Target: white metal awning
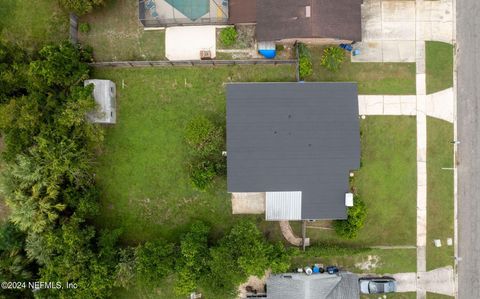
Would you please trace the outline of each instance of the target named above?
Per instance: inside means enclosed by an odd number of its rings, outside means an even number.
[[[302,191],[285,191],[283,192],[266,192],[266,220],[272,220],[276,221],[281,220],[301,220],[302,195]]]

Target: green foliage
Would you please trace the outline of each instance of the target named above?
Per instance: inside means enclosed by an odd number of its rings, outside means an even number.
[[[180,244],[180,256],[177,262],[176,270],[178,274],[178,277],[175,284],[175,292],[179,295],[185,295],[196,290],[199,281],[207,269],[207,262],[209,258],[208,236],[209,232],[209,228],[204,224],[199,222],[200,223],[195,223],[190,227],[190,231],[182,237]]]
[[[347,220],[336,220],[334,223],[334,228],[336,233],[341,236],[348,239],[352,239],[356,237],[359,231],[364,225],[367,214],[366,210],[366,206],[364,202],[358,197],[354,197],[354,206],[348,208],[348,216]]]
[[[313,66],[310,52],[308,48],[305,44],[301,43],[297,43],[296,47],[297,47],[299,63],[299,75],[301,80],[303,80],[307,77],[311,75],[313,72]]]
[[[229,47],[227,46],[231,46],[236,42],[238,34],[236,28],[234,27],[225,27],[227,28],[223,28],[220,32],[220,40],[223,45]]]
[[[327,69],[328,70],[334,72],[340,69],[341,65],[345,59],[345,54],[344,50],[340,48],[335,46],[331,46],[324,49],[323,54],[321,58],[321,65]]]
[[[26,67],[25,63],[29,61],[29,58],[25,51],[15,45],[4,42],[0,39],[0,104],[6,101],[11,97],[17,97],[25,94],[26,92],[25,86],[26,76]]]
[[[90,25],[87,23],[80,23],[79,26],[79,31],[83,33],[88,33],[90,30]]]
[[[237,285],[245,281],[251,275],[262,277],[267,269],[271,267],[274,272],[282,272],[289,268],[289,253],[279,244],[274,246],[266,242],[265,238],[252,221],[243,221],[235,225],[230,232],[220,241],[218,246],[210,249],[211,258],[209,262],[210,269],[210,273],[208,277],[209,281],[213,287],[221,289],[230,294]]]
[[[94,8],[104,4],[106,0],[60,0],[61,5],[66,9],[77,14],[78,15],[83,15],[88,13],[92,11]]]
[[[225,146],[224,129],[218,127],[206,117],[202,115],[190,121],[185,130],[185,139],[190,149],[191,159],[189,163],[189,171],[192,182],[199,190],[205,190],[212,182],[215,176],[224,174],[226,167],[226,159],[220,154]]]
[[[172,244],[161,241],[151,241],[137,247],[135,251],[135,265],[137,278],[142,281],[146,281],[150,283],[158,283],[163,278],[172,272],[174,268],[174,245]]]

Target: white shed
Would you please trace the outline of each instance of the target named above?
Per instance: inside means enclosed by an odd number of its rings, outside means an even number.
[[[97,110],[87,114],[88,119],[95,123],[112,124],[116,124],[116,87],[113,81],[107,80],[92,79],[83,81],[85,86],[90,84],[94,85],[93,95],[94,99],[97,104]]]

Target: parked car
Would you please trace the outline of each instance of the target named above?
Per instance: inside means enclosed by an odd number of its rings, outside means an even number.
[[[390,277],[365,277],[359,279],[360,292],[364,294],[373,294],[392,293],[396,291],[396,282],[394,278]]]

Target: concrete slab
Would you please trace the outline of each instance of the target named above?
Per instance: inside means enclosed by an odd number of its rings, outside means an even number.
[[[416,30],[414,21],[389,22],[384,21],[382,24],[382,39],[385,40],[408,41],[408,40],[413,41],[415,40],[416,36],[415,37]]]
[[[415,62],[415,52],[416,50],[415,45],[415,41],[384,41],[382,44],[383,62]]]
[[[382,1],[382,19],[384,22],[399,21],[415,21],[415,1]]]
[[[216,26],[182,26],[180,27],[169,27],[166,29],[165,44],[165,48],[166,58],[173,61],[177,60],[200,60],[200,50],[207,50],[211,52],[211,56],[213,59],[216,55]]]
[[[384,103],[384,115],[400,115],[401,113],[401,103],[400,96],[387,96],[387,95],[383,97]]]
[[[416,108],[417,110],[416,103],[416,96],[412,95],[413,96],[400,96],[401,108],[401,115],[416,115]]]
[[[426,86],[425,77],[426,77],[424,73],[420,73],[419,75],[417,72],[416,77],[416,94],[419,95],[426,95]],[[424,112],[427,110],[421,110]]]
[[[358,97],[359,115],[366,115],[367,113],[366,96],[360,95]]]
[[[366,107],[365,114],[368,115],[383,115],[384,111],[383,110],[383,96],[370,95],[366,95],[365,98]]]
[[[232,200],[232,214],[261,214],[265,213],[265,192],[257,193],[259,192],[247,192],[243,193],[232,193],[231,202]]]
[[[355,56],[351,56],[351,61],[354,62],[383,62],[382,42],[378,41],[379,42],[364,42],[356,43],[354,46],[355,49],[359,49],[360,51],[360,55]]]
[[[446,266],[448,267],[439,268],[419,275],[419,283],[423,285],[428,292],[436,293],[445,295],[450,296],[454,296],[455,291],[454,282],[454,275],[452,266]]]
[[[453,39],[453,23],[451,22],[437,22],[433,21],[432,23],[431,21],[432,31],[432,40],[441,41],[449,43],[451,43]]]

